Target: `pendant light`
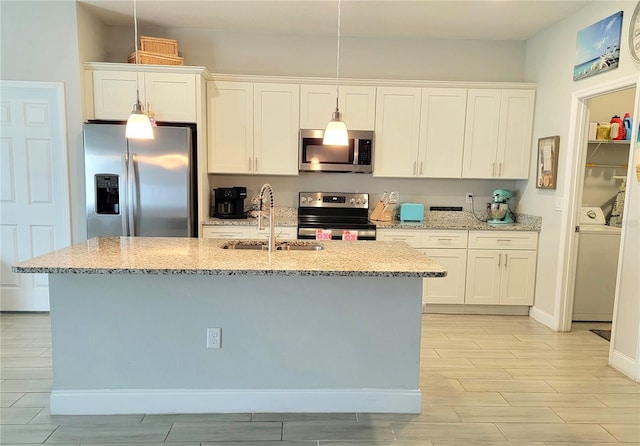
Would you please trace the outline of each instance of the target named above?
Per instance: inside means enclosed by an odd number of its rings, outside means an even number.
[[[340,54],[340,34],[341,12],[341,0],[338,0],[337,34],[337,49],[336,84],[336,111],[332,114],[332,118],[328,123],[324,133],[323,144],[328,145],[348,145],[348,135],[346,125],[342,120],[338,105],[339,91],[339,76]]]
[[[142,106],[139,99],[139,89],[138,70],[137,65],[139,64],[138,49],[138,37],[136,0],[133,0],[134,10],[134,25],[136,65],[136,103],[134,104],[132,112],[127,121],[125,134],[126,138],[135,139],[154,139],[152,127],[150,120],[146,113],[142,110]]]

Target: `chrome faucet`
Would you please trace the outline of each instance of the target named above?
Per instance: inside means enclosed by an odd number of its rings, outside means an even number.
[[[264,219],[268,217],[269,221],[268,249],[269,253],[275,251],[275,230],[274,207],[274,201],[273,190],[270,184],[264,184],[260,190],[259,199],[258,225],[259,230],[264,230]],[[263,215],[263,209],[266,191],[269,195],[269,216]]]

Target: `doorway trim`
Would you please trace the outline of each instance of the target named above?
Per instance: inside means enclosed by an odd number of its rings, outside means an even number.
[[[554,315],[554,327],[558,332],[570,331],[572,320],[574,285],[577,257],[577,239],[574,227],[576,223],[580,207],[579,199],[580,195],[579,191],[583,178],[578,174],[583,171],[580,166],[584,158],[584,150],[588,137],[589,101],[593,97],[631,88],[640,88],[637,75],[631,75],[581,90],[575,91],[572,95],[567,148],[582,148],[579,150],[568,150],[565,172],[564,190],[566,190],[567,210],[563,215],[561,221],[560,247],[561,267],[558,271]],[[617,282],[620,275],[621,262],[618,262]],[[614,300],[617,304],[618,286],[616,286],[616,295]],[[625,229],[623,225],[621,237],[623,241]],[[612,324],[615,326],[615,312]],[[616,331],[612,328],[612,333]]]

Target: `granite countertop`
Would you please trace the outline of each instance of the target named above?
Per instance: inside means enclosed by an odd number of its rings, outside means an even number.
[[[418,251],[403,242],[361,241],[354,242],[336,241],[322,241],[323,251],[283,251],[229,250],[220,247],[229,240],[211,239],[147,237],[97,237],[12,266],[13,271],[19,273],[100,274],[229,275],[290,276],[417,277],[446,277],[446,270]]]
[[[398,221],[386,222],[375,222],[377,229],[423,229],[446,230],[480,230],[523,231],[535,231],[539,232],[541,230],[542,218],[525,214],[516,214],[516,223],[512,224],[495,225],[491,225],[483,221],[478,220],[470,211],[425,211],[424,222],[402,222]],[[486,219],[486,214],[478,215],[481,219]]]
[[[426,211],[424,215],[424,221],[419,223],[403,222],[396,220],[389,222],[372,221],[378,229],[423,229],[446,230],[489,230],[520,231],[541,231],[542,218],[525,214],[516,214],[517,223],[505,225],[490,225],[483,221],[476,219],[470,211]],[[275,207],[275,225],[280,226],[297,226],[297,208]],[[224,219],[212,218],[201,222],[206,226],[254,226],[258,223],[256,218],[238,219]],[[481,219],[486,219],[486,214],[478,215]]]

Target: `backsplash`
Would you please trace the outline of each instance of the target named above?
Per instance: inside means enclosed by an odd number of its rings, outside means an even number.
[[[516,211],[519,198],[515,180],[430,179],[400,178],[377,178],[370,175],[333,173],[302,173],[298,176],[227,175],[209,174],[210,188],[240,186],[247,187],[248,198],[258,195],[261,186],[265,183],[270,183],[274,190],[275,202],[277,206],[298,208],[298,192],[343,192],[368,193],[370,197],[369,209],[372,209],[385,191],[398,191],[400,195],[400,202],[412,202],[423,203],[428,211],[429,206],[462,206],[465,211],[471,211],[471,204],[465,202],[465,193],[470,192],[474,194],[474,205],[476,212],[483,213],[487,202],[491,200],[492,191],[499,188],[510,189],[515,193],[510,205]]]

